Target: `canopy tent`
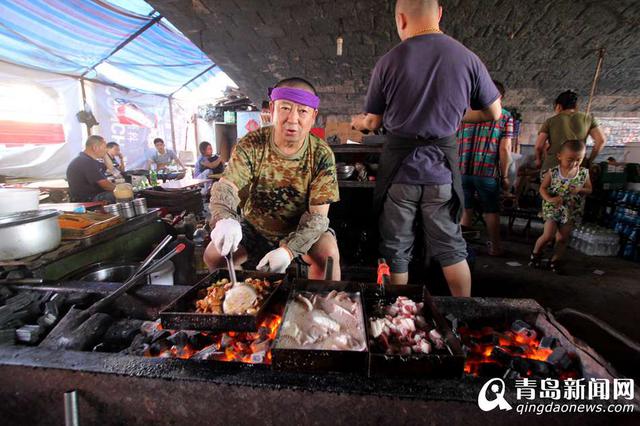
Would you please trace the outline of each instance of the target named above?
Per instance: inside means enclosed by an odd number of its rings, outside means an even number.
[[[165,95],[172,95],[186,84],[192,89],[220,72],[210,59],[196,46],[143,1],[117,2],[121,5],[126,5],[127,10],[112,2],[97,0],[68,0],[64,1],[42,0],[0,0],[0,60],[11,63],[45,71],[92,79],[109,84],[114,84],[141,92]],[[148,14],[135,13],[148,10]]]
[[[34,105],[35,99],[15,97],[5,104],[4,114],[0,104],[0,174],[21,177],[55,178],[64,176],[67,163],[81,150],[86,131],[74,117],[80,109],[90,108],[101,124],[92,131],[120,143],[132,167],[142,166],[149,151],[149,138],[160,137],[183,149],[186,144],[176,140],[186,138],[190,116],[187,106],[180,104],[198,91],[222,90],[233,83],[202,51],[143,0],[0,0],[0,89],[7,93],[10,87],[23,86],[38,91],[47,104],[60,104],[59,120],[55,121],[34,117],[42,105]]]

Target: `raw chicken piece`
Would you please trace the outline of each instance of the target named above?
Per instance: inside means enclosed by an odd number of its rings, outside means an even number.
[[[290,328],[281,332],[281,338],[278,342],[278,347],[285,348],[335,350],[362,351],[366,349],[363,319],[361,313],[359,295],[351,296],[344,292],[333,291],[325,296],[303,292],[295,295],[294,302],[290,304],[285,315],[285,324],[292,322],[296,323],[301,333],[295,341],[290,336],[295,335]]]
[[[384,330],[385,326],[385,320],[383,319],[374,319],[376,320],[371,320],[371,327],[370,327],[372,338],[376,338],[382,334]]]
[[[313,321],[316,324],[329,330],[336,331],[340,331],[340,324],[339,324],[328,316],[327,314],[322,311],[318,310],[314,310],[310,312],[312,322]]]
[[[297,295],[296,296],[296,300],[302,303],[306,306],[308,312],[311,312],[313,309],[313,305],[311,301],[305,297],[299,294]]]
[[[443,349],[445,345],[444,340],[440,333],[435,329],[432,329],[429,333],[429,338],[433,343],[437,349]]]
[[[412,350],[416,353],[422,353],[427,354],[431,352],[431,345],[425,340],[420,340],[417,344],[412,347]]]

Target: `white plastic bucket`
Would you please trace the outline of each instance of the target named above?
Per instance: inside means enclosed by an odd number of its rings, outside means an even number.
[[[149,279],[148,277],[149,284],[156,285],[173,285],[174,283],[173,277],[175,269],[174,265],[172,261],[168,261],[162,266],[153,272],[149,274]]]

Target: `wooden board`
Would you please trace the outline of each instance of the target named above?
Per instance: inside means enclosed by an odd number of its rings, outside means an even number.
[[[119,224],[124,220],[120,217],[107,214],[91,212],[85,213],[65,213],[58,217],[58,221],[60,225],[62,233],[62,240],[75,240],[89,237]]]

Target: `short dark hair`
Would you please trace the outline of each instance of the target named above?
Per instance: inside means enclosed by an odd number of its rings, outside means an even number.
[[[90,135],[86,140],[85,145],[85,149],[91,147],[98,145],[102,142],[106,142],[102,136],[98,135]]]
[[[163,143],[165,143],[163,139],[161,138],[156,138],[153,140],[153,144],[155,145],[159,143],[165,144]]]
[[[505,88],[503,84],[502,83],[495,80],[493,80],[494,85],[495,85],[499,92],[502,98],[503,97],[504,97],[505,92]]]
[[[314,86],[308,81],[302,78],[298,77],[290,77],[292,78],[287,78],[279,81],[273,88],[284,87],[299,88],[301,87],[306,88],[311,90],[313,94],[317,96],[317,92]]]
[[[564,109],[573,109],[577,107],[578,97],[577,93],[571,90],[567,90],[559,94],[554,103],[554,105],[560,105]]]
[[[269,109],[269,101],[265,100],[263,102],[262,100],[261,107],[263,109]]]
[[[561,147],[561,151],[569,150],[573,152],[578,152],[582,151],[586,149],[586,145],[583,141],[579,140],[568,140],[563,143]]]
[[[205,155],[205,151],[209,145],[210,147],[211,145],[210,143],[206,141],[202,141],[199,145],[199,151],[201,155]]]
[[[114,141],[107,143],[107,149],[110,149],[118,146],[120,145],[116,142],[112,142]]]

